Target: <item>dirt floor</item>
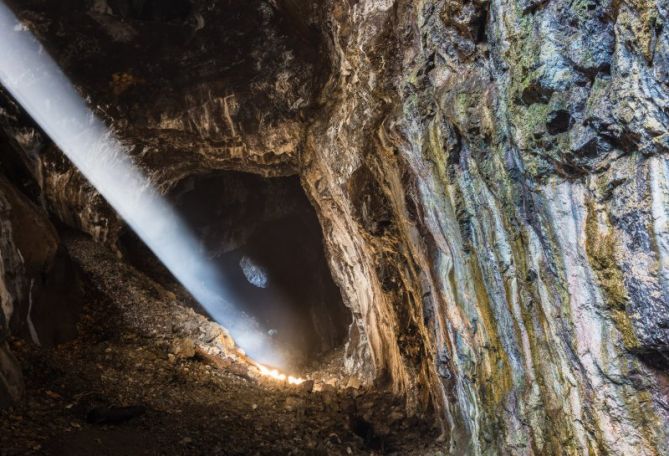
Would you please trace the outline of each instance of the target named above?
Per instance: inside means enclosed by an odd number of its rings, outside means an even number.
[[[0,455],[46,454],[55,455],[246,455],[320,454],[324,455],[373,454],[423,455],[442,454],[436,441],[440,426],[428,416],[406,416],[403,400],[388,393],[358,388],[359,382],[336,373],[341,353],[331,354],[327,369],[310,373],[312,380],[296,386],[265,378],[236,351],[224,329],[180,303],[179,290],[167,290],[85,237],[74,237],[67,240],[68,249],[83,272],[87,300],[79,326],[79,338],[49,350],[17,339],[11,343],[22,365],[26,384],[25,401],[0,414]]]

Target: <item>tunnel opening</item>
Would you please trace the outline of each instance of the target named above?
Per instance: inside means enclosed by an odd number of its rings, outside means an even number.
[[[203,252],[221,272],[238,306],[256,321],[263,331],[271,336],[287,365],[298,370],[313,366],[322,358],[343,345],[351,322],[351,313],[342,300],[341,294],[331,275],[325,254],[321,229],[316,213],[303,190],[297,176],[268,178],[243,172],[224,171],[191,176],[178,183],[169,194],[168,198],[198,238]],[[129,230],[121,237],[120,244],[129,261],[159,282],[174,282],[169,274]]]

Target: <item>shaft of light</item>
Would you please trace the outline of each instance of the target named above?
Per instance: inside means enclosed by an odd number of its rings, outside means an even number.
[[[207,259],[195,237],[173,209],[157,191],[147,177],[133,163],[121,142],[87,106],[67,78],[33,35],[18,20],[9,8],[0,1],[0,82],[80,171],[163,263],[215,320],[228,329],[239,346],[256,361],[281,366],[282,361],[267,337],[254,320],[233,305],[234,296],[230,296],[220,271]]]

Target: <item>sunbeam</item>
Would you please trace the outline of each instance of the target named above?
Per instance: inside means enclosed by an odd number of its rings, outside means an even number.
[[[251,317],[238,310],[221,274],[202,253],[197,241],[185,224],[126,153],[127,149],[86,104],[66,77],[39,42],[6,5],[0,2],[0,82],[71,161],[212,317],[229,330],[237,343],[251,357],[260,362],[281,366],[283,361],[270,340]]]

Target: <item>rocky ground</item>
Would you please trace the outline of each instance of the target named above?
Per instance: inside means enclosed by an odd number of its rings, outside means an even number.
[[[440,429],[435,420],[425,416],[406,417],[404,401],[383,390],[369,391],[357,388],[357,382],[338,373],[336,352],[326,360],[324,368],[304,375],[311,379],[297,386],[266,378],[235,350],[225,331],[191,309],[178,304],[177,296],[91,241],[80,237],[72,237],[66,241],[70,253],[83,271],[87,300],[79,326],[78,338],[48,350],[15,338],[11,344],[22,365],[27,389],[25,400],[0,415],[0,455],[37,454],[69,455],[188,454],[440,454],[436,442]]]

